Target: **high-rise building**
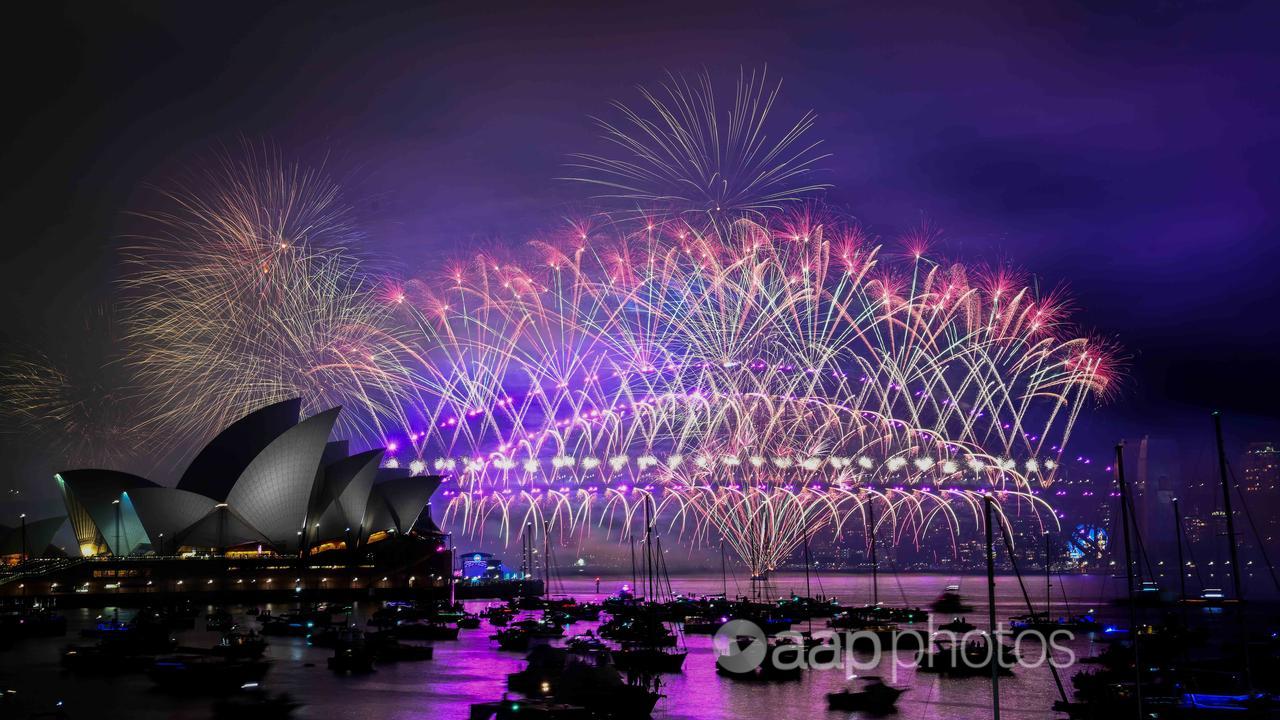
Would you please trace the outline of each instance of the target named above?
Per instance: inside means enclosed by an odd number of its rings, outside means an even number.
[[[1243,474],[1241,488],[1245,493],[1264,493],[1275,494],[1280,486],[1280,450],[1274,442],[1256,442],[1250,444],[1246,450],[1242,464]]]
[[[1245,530],[1256,528],[1258,538],[1263,548],[1276,548],[1280,540],[1280,448],[1273,442],[1254,442],[1247,447],[1241,465],[1240,490],[1245,499],[1245,507],[1252,527]],[[1278,559],[1273,557],[1267,558],[1274,562]],[[1255,540],[1249,536],[1248,541]]]

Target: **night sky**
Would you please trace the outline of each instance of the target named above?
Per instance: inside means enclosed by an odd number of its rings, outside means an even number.
[[[858,11],[836,3],[766,9],[696,3],[540,7],[548,3],[325,7],[323,3],[44,3],[7,17],[3,218],[3,342],[76,353],[85,310],[108,299],[129,211],[148,210],[150,190],[241,138],[270,141],[290,158],[324,166],[343,183],[370,237],[367,253],[404,268],[422,269],[468,245],[517,245],[585,203],[585,188],[558,181],[569,153],[600,148],[589,115],[607,113],[609,100],[637,101],[634,85],[659,83],[667,72],[710,72],[727,93],[740,67],[761,67],[785,81],[777,115],[786,120],[813,108],[827,152],[828,201],[887,238],[924,217],[945,230],[940,255],[974,261],[1007,260],[1037,274],[1045,286],[1068,285],[1087,327],[1117,339],[1131,355],[1131,378],[1111,404],[1084,417],[1073,448],[1102,456],[1115,439],[1149,433],[1179,438],[1193,462],[1212,446],[1209,408],[1225,410],[1231,443],[1280,438],[1275,386],[1280,347],[1280,220],[1280,123],[1280,4],[1204,0],[1052,3],[896,3]],[[42,463],[10,462],[2,485],[52,492],[48,477],[24,477]]]

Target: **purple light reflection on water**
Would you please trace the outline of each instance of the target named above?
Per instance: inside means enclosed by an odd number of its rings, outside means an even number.
[[[457,642],[437,642],[434,661],[385,665],[369,676],[335,677],[324,665],[331,651],[307,646],[301,638],[270,638],[269,655],[276,662],[262,685],[274,692],[285,691],[307,702],[297,718],[352,718],[356,720],[418,720],[466,717],[470,703],[501,698],[507,674],[523,667],[522,655],[498,651],[488,637],[494,631],[486,622],[479,630],[465,631]],[[684,674],[667,676],[663,700],[653,718],[708,720],[727,718],[777,720],[781,717],[827,717],[824,695],[845,685],[842,671],[810,673],[800,682],[771,685],[745,685],[716,676],[710,636],[689,636],[690,653]],[[64,676],[56,663],[64,638],[29,641],[21,649],[0,654],[0,675],[19,682],[33,708],[64,699],[71,717],[128,717],[146,720],[208,716],[206,703],[154,693],[145,675],[131,674],[109,677]],[[912,687],[899,703],[901,720],[976,720],[989,717],[989,685],[984,679],[944,680],[903,669],[895,684]],[[1048,670],[1023,670],[1001,681],[1004,717],[1026,720],[1044,718],[1056,693]],[[926,607],[946,584],[957,584],[973,604],[982,605],[985,578],[932,575],[903,575],[881,586],[882,601]],[[846,604],[861,604],[871,600],[868,576],[821,574],[813,590],[840,597]],[[1114,579],[1101,577],[1063,577],[1067,591],[1084,609],[1116,592]],[[629,579],[604,577],[597,597],[593,575],[566,579],[565,591],[583,600],[597,600],[621,588]],[[1000,578],[998,590],[998,615],[1004,619],[1025,609],[1013,578]],[[675,591],[687,593],[719,593],[722,579],[716,575],[672,577]],[[804,589],[803,574],[778,574],[773,582],[779,596]],[[96,611],[68,610],[71,637],[92,624]],[[212,644],[217,635],[198,631],[180,635],[183,644]],[[746,578],[728,579],[729,594],[749,591]],[[361,623],[374,606],[364,603],[356,605],[356,621]],[[585,631],[595,623],[572,625],[566,635]],[[968,618],[981,627],[985,607]],[[1088,641],[1078,644],[1077,654],[1089,653]],[[1044,600],[1032,583],[1032,602]],[[467,609],[481,610],[488,602],[474,602]],[[885,668],[864,674],[890,674]]]

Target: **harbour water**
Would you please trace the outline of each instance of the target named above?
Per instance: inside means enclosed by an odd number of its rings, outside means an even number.
[[[307,703],[294,717],[372,720],[422,720],[428,718],[466,718],[470,703],[499,699],[505,691],[506,675],[523,668],[523,654],[499,651],[489,637],[494,630],[486,621],[478,630],[463,630],[459,640],[436,642],[432,661],[383,665],[370,675],[337,677],[325,667],[331,650],[310,647],[304,638],[271,637],[267,655],[275,662],[262,686],[274,691],[284,691]],[[152,720],[211,717],[211,702],[156,693],[145,674],[68,675],[59,666],[59,650],[95,621],[97,610],[68,610],[68,638],[27,640],[0,655],[0,688],[18,689],[27,712],[53,709],[60,700],[67,717]],[[668,675],[654,717],[689,720],[777,720],[795,717],[849,717],[826,709],[825,695],[848,685],[844,670],[809,671],[800,681],[774,684],[748,684],[717,676],[711,636],[688,636],[689,653],[683,674]],[[991,717],[991,687],[987,678],[950,679],[924,674],[886,658],[879,667],[858,674],[882,676],[893,685],[911,688],[900,700],[898,717],[907,720],[965,720]],[[980,628],[986,626],[986,578],[977,576],[903,575],[881,577],[880,598],[885,604],[927,607],[947,585],[958,585],[967,602],[976,608],[967,618]],[[1003,718],[1052,718],[1050,707],[1059,694],[1047,665],[1034,669],[1021,669],[1001,680]],[[1078,612],[1096,612],[1103,621],[1119,618],[1110,601],[1124,587],[1109,576],[1071,576],[1053,579],[1054,612]],[[838,597],[847,606],[870,602],[870,578],[865,575],[826,575],[812,580],[812,593]],[[582,601],[597,601],[617,591],[626,579],[604,578],[597,595],[594,578],[567,578],[562,590]],[[997,585],[997,620],[1027,612],[1017,580],[1002,576]],[[721,593],[721,576],[672,577],[672,589],[678,593]],[[781,574],[771,579],[771,594],[804,593],[804,575]],[[1066,644],[1078,659],[1099,653],[1104,646],[1098,639],[1078,638]],[[217,634],[204,632],[201,620],[195,630],[178,635],[183,644],[214,644]],[[1045,579],[1026,577],[1026,586],[1037,611],[1044,607]],[[375,605],[356,603],[351,621],[362,624]],[[597,623],[575,623],[566,630],[566,637],[595,627]],[[729,595],[749,593],[745,583],[727,583]],[[1070,679],[1079,666],[1062,671],[1062,681],[1070,691]],[[488,602],[467,603],[470,610],[481,610]],[[825,627],[825,620],[814,620],[814,629]]]

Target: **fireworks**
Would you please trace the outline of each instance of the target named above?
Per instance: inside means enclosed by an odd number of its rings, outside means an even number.
[[[118,338],[117,318],[109,306],[101,306],[86,313],[75,339],[77,352],[52,355],[35,351],[15,351],[0,360],[0,381],[5,386],[0,411],[7,433],[27,435],[28,441],[56,458],[59,470],[69,466],[107,467],[129,463],[145,437],[136,424],[137,407],[131,396],[129,374],[113,354]]]
[[[624,119],[619,124],[597,119],[604,140],[616,150],[618,155],[576,154],[570,167],[581,174],[570,179],[585,182],[598,191],[596,198],[616,204],[624,216],[635,215],[648,219],[674,217],[699,227],[745,217],[758,217],[797,202],[807,194],[829,187],[815,179],[813,165],[828,156],[819,152],[820,141],[806,139],[816,117],[809,111],[790,127],[774,125],[769,118],[782,83],[770,84],[765,70],[740,75],[732,106],[724,111],[718,106],[709,74],[704,73],[693,80],[671,74],[658,92],[639,88],[645,105],[639,110],[618,102],[613,105]]]
[[[990,492],[1030,523],[1057,523],[1038,491],[1052,484],[1081,409],[1112,391],[1118,377],[1113,347],[1074,330],[1060,293],[1039,294],[1017,272],[935,261],[928,226],[908,235],[904,254],[887,253],[859,228],[800,200],[822,186],[811,178],[819,144],[805,140],[814,116],[772,136],[767,121],[779,90],[761,75],[742,76],[731,111],[721,116],[706,75],[691,83],[673,76],[660,95],[642,90],[653,116],[618,105],[629,129],[600,124],[626,158],[577,155],[582,178],[625,207],[599,229],[574,223],[563,236],[536,241],[518,261],[485,252],[424,279],[374,281],[348,247],[357,240],[335,186],[322,175],[249,150],[244,161],[224,160],[167,197],[171,210],[148,215],[153,231],[124,248],[122,366],[130,372],[128,398],[146,411],[106,424],[72,397],[77,383],[42,360],[10,363],[11,417],[124,429],[135,448],[142,437],[203,438],[263,403],[301,396],[306,413],[345,405],[343,436],[388,448],[388,464],[446,476],[444,522],[476,538],[494,530],[506,540],[527,524],[569,537],[636,535],[642,508],[651,503],[662,526],[694,543],[727,543],[756,574],[766,573],[816,532],[868,531],[871,514],[895,542],[921,543],[930,534],[958,535],[963,525],[981,523],[981,498]],[[119,394],[97,393],[98,406],[120,414]]]
[[[600,526],[630,533],[640,499],[653,496],[667,523],[695,539],[724,538],[757,573],[769,570],[812,531],[845,523],[875,501],[898,538],[958,527],[957,511],[991,490],[1036,512],[1045,508],[1031,489],[1049,484],[1081,407],[1113,383],[1114,362],[1103,344],[1072,333],[1058,297],[1040,297],[1008,273],[933,262],[920,253],[894,262],[856,228],[821,223],[812,212],[802,212],[704,230],[680,221],[647,224],[625,237],[575,236],[563,244],[538,243],[539,261],[516,265],[486,255],[451,270],[439,283],[409,283],[394,289],[395,304],[421,333],[421,425],[407,439],[430,466],[457,479],[447,514],[469,532],[546,522],[569,534]]]
[[[204,437],[257,406],[290,397],[302,397],[307,414],[336,405],[353,406],[342,431],[355,438],[380,438],[382,419],[398,419],[399,401],[413,386],[413,379],[400,362],[400,346],[388,323],[389,312],[345,245],[358,238],[347,221],[336,186],[317,173],[250,151],[243,161],[222,160],[211,172],[168,196],[174,210],[150,215],[155,233],[132,241],[124,250],[126,274],[123,279],[127,356],[149,413],[143,425],[163,429],[170,438]]]

